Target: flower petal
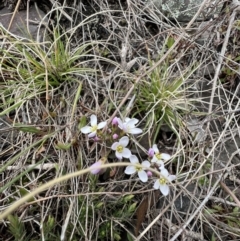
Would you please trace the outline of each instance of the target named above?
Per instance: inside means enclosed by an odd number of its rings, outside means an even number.
[[[122,153],[120,153],[116,151],[115,154],[117,158],[121,160],[123,157]]]
[[[105,127],[107,123],[108,122],[101,122],[97,125],[97,129],[101,129]]]
[[[160,170],[165,169],[164,162],[163,165],[159,165],[159,170],[162,171]]]
[[[149,161],[143,161],[141,164],[142,166],[147,168],[151,166],[149,165],[151,165]]]
[[[146,172],[142,170],[138,172],[138,175],[141,181],[143,182],[147,182],[148,180],[148,176]]]
[[[151,161],[153,163],[154,163],[158,162],[158,160],[156,156],[154,155]]]
[[[138,119],[134,118],[127,118],[129,117],[125,118],[125,123],[129,124],[130,126],[134,126],[140,121]]]
[[[131,151],[127,148],[124,148],[122,154],[121,152],[122,156],[122,157],[129,158],[130,158],[131,154],[132,155]]]
[[[139,122],[139,120],[135,118],[130,119],[133,121],[135,125]]]
[[[168,185],[164,184],[165,185],[160,185],[160,190],[163,195],[166,196],[169,194],[169,189]]]
[[[161,170],[161,174],[164,178],[168,180],[169,173],[166,168],[158,168]]]
[[[95,137],[96,135],[96,131],[93,132],[89,134],[88,135],[89,138]]]
[[[116,142],[112,144],[111,149],[113,150],[117,150],[115,149],[119,146],[119,142]]]
[[[154,184],[153,188],[155,189],[159,189],[160,188],[160,184],[159,179],[157,179]]]
[[[126,133],[128,133],[129,129],[126,123],[124,123],[123,122],[122,127],[121,129]]]
[[[91,127],[89,126],[84,126],[86,127],[82,127],[81,130],[82,133],[87,134],[91,132]]]
[[[143,132],[140,128],[130,128],[128,132],[128,133],[133,134],[139,134]]]
[[[121,119],[120,118],[116,119],[118,120],[118,127],[121,129],[123,129],[123,123]]]
[[[129,158],[131,163],[135,164],[139,163],[139,161],[136,155],[131,155]]]
[[[134,128],[136,123],[138,123],[138,120],[134,118],[132,119],[131,119],[127,121],[126,120],[126,124],[131,128]]]
[[[165,160],[163,161],[167,161],[172,157],[170,155],[165,153],[161,153],[161,159]]]
[[[125,137],[122,137],[119,141],[120,144],[125,147],[127,146],[129,142],[129,138],[127,136],[123,136]]]
[[[131,119],[132,118],[126,117],[124,120],[125,123],[129,122]]]
[[[171,182],[176,179],[176,175],[169,175],[168,179],[169,181],[170,182]]]
[[[90,120],[91,126],[93,126],[97,125],[97,119],[96,115],[91,115],[90,119],[91,121]]]
[[[130,175],[136,172],[136,168],[133,166],[127,166],[125,170],[125,173],[129,175]]]
[[[161,160],[157,160],[156,163],[159,167],[160,169],[161,170],[164,166],[164,162]]]
[[[152,147],[155,153],[159,153],[159,150],[156,144],[154,144],[153,147]]]
[[[94,174],[98,174],[101,170],[101,168],[99,168],[102,164],[102,162],[101,161],[97,161],[99,162],[95,162],[93,165],[92,164],[90,168],[92,169],[93,168],[93,170],[91,170],[91,173]]]

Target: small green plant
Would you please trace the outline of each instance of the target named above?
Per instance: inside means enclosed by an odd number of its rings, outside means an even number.
[[[180,127],[183,123],[182,118],[184,114],[189,112],[189,108],[191,104],[191,99],[187,97],[187,88],[186,81],[194,70],[192,65],[183,72],[179,71],[173,56],[171,54],[166,57],[162,64],[153,69],[147,77],[140,80],[135,89],[136,99],[135,107],[136,107],[135,115],[140,115],[146,117],[146,124],[145,129],[147,130],[151,129],[155,135],[152,142],[155,142],[161,126],[165,124],[166,125],[177,134],[176,128]],[[168,36],[162,48],[162,51],[159,55],[160,59],[163,56],[164,52],[172,46],[174,42],[174,38]],[[149,59],[149,67],[153,67],[156,62]]]
[[[9,215],[8,218],[10,224],[9,227],[9,231],[13,236],[15,241],[25,241],[30,240],[27,237],[27,233],[24,226],[24,223],[20,221],[17,215]]]
[[[146,130],[152,125],[156,133],[153,139],[155,141],[160,128],[162,124],[167,124],[167,126],[175,132],[175,128],[182,125],[182,114],[188,112],[189,108],[190,100],[187,100],[186,95],[185,78],[187,78],[187,74],[180,76],[176,76],[171,72],[170,64],[171,63],[167,61],[160,66],[155,68],[149,75],[146,79],[142,79],[136,87],[136,109],[137,109],[136,113],[142,115],[147,116]],[[154,65],[154,61],[150,61],[150,66]]]
[[[47,219],[47,221],[43,222],[42,228],[43,230],[44,240],[49,241],[54,240],[58,240],[57,237],[53,231],[55,227],[56,229],[56,222],[53,216],[51,215],[49,215]]]
[[[210,218],[208,217],[215,218],[220,224],[221,222],[221,226],[225,227],[226,226],[230,230],[237,235],[239,235],[239,231],[238,231],[240,226],[239,215],[240,217],[239,207],[234,207],[227,209],[221,204],[216,204],[212,203],[211,207],[205,209],[203,213],[207,220]]]
[[[5,114],[13,110],[22,105],[25,101],[42,94],[46,93],[46,99],[49,99],[49,91],[60,86],[63,83],[69,81],[77,81],[78,78],[93,72],[91,69],[86,67],[86,61],[85,59],[92,47],[93,43],[85,43],[74,49],[70,48],[70,40],[66,33],[60,34],[59,26],[53,30],[51,35],[44,42],[40,43],[30,40],[26,42],[8,38],[9,44],[6,48],[1,49],[1,57],[0,61],[1,67],[1,75],[5,81],[1,83],[1,89],[0,94],[5,97],[0,106],[0,109],[5,110],[0,114]]]
[[[81,212],[79,216],[79,221],[80,225],[76,233],[79,237],[84,237],[84,233],[88,230],[81,230],[86,226],[86,222],[88,223],[87,227],[92,226],[93,221],[94,222],[99,224],[94,227],[93,234],[95,240],[121,240],[121,231],[119,223],[123,223],[127,221],[134,213],[136,209],[136,205],[137,203],[133,201],[134,195],[128,195],[121,197],[115,199],[107,202],[101,201],[101,196],[97,196],[93,196],[87,199],[81,196],[79,199],[80,208]],[[105,190],[101,189],[100,192]]]

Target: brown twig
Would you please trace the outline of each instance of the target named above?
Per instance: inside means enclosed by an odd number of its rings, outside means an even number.
[[[238,206],[239,208],[240,206],[240,201],[239,200],[235,195],[226,185],[223,181],[220,181],[220,185],[233,199]]]

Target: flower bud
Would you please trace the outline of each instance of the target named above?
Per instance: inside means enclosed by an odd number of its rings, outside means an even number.
[[[114,117],[112,121],[112,125],[115,126],[113,125],[118,125],[118,118],[116,117]]]
[[[147,171],[147,176],[150,177],[152,176],[152,172],[151,171]]]
[[[154,151],[153,147],[152,149],[151,147],[148,151],[148,153],[149,157],[153,157],[155,152]]]
[[[116,134],[112,134],[114,135],[112,136],[115,141],[118,137],[118,134],[114,133]]]

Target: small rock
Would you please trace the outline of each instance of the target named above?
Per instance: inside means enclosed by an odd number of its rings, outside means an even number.
[[[148,0],[153,2],[153,3],[164,15],[170,19],[174,19],[180,22],[189,22],[197,12],[204,0]],[[200,21],[209,19],[218,14],[219,14],[223,6],[223,1],[218,1],[208,0],[203,10],[198,17],[197,20]]]
[[[39,28],[39,24],[42,19],[45,15],[44,12],[39,9],[36,5],[33,5],[29,7],[29,12],[27,15],[27,10],[24,10],[17,12],[15,16],[12,24],[9,30],[12,34],[18,36],[18,37],[31,38],[40,40],[42,38],[39,36],[37,36]],[[9,29],[8,28],[13,14],[8,8],[4,8],[0,10],[0,23],[5,29]],[[27,22],[29,27],[28,29],[27,27]]]
[[[191,134],[194,139],[193,142],[197,143],[198,141],[198,143],[204,141],[206,138],[206,134],[204,128],[203,130],[203,125],[202,121],[200,121],[195,117],[196,118],[192,117],[194,118],[188,120],[187,122],[186,120],[186,127]]]

